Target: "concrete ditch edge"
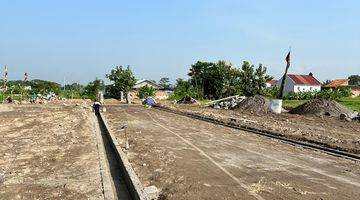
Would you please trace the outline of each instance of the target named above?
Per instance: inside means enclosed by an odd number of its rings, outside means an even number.
[[[100,121],[105,130],[109,135],[109,139],[110,139],[116,154],[117,159],[121,166],[121,171],[124,176],[124,179],[126,183],[130,193],[133,199],[138,200],[150,200],[150,199],[146,193],[145,194],[144,188],[135,172],[127,158],[126,154],[122,151],[121,147],[117,141],[114,135],[108,125],[106,118],[100,113]]]
[[[105,149],[103,142],[99,125],[97,122],[95,115],[91,115],[91,118],[93,122],[94,133],[95,135],[96,144],[98,151],[99,165],[100,171],[100,175],[102,179],[102,183],[104,199],[107,200],[112,200],[116,199],[114,195],[112,184],[110,180],[111,174],[110,176],[109,168],[107,165]]]

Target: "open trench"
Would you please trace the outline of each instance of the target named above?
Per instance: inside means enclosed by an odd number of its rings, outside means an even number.
[[[98,148],[102,158],[100,158],[102,174],[101,173],[102,178],[102,182],[104,197],[104,199],[115,199],[128,200],[133,199],[130,194],[129,189],[125,181],[122,169],[121,163],[116,155],[116,151],[111,143],[110,136],[101,120],[98,115],[95,119],[95,128],[101,136]]]

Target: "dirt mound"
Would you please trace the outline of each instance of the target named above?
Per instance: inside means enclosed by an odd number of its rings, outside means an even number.
[[[178,101],[178,103],[185,104],[198,104],[197,100],[189,96],[186,96],[184,97]]]
[[[252,97],[249,97],[240,102],[237,106],[232,109],[236,110],[240,110],[258,113],[267,113],[270,103],[269,99],[268,99],[265,97],[258,95],[256,95]]]
[[[344,113],[349,116],[352,115],[353,111],[340,104],[333,100],[321,99],[313,99],[291,110],[290,113],[293,114],[308,115],[306,114],[321,115],[336,116],[336,117],[340,116],[340,114]]]

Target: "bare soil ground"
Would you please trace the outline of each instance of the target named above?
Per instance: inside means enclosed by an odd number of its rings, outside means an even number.
[[[314,143],[329,147],[336,148],[356,154],[360,154],[360,123],[355,121],[350,122],[342,121],[338,117],[320,116],[308,116],[286,113],[276,114],[270,113],[264,114],[254,113],[238,110],[229,110],[205,108],[195,105],[186,105],[182,104],[172,105],[167,102],[162,102],[168,107],[177,110],[198,114],[227,122],[232,121],[230,122],[260,129],[268,130],[290,138]]]
[[[0,115],[0,199],[103,199],[98,157],[94,136],[92,120],[89,119],[90,113],[90,107],[84,108],[83,101],[75,102],[66,102],[62,103],[53,103],[45,105],[1,105]],[[76,102],[79,106],[74,106]]]
[[[153,109],[147,109],[140,106],[122,106],[108,106],[105,116],[120,144],[125,146],[124,137],[124,132],[120,129],[124,124],[128,125],[128,132],[130,140],[130,148],[127,152],[129,160],[144,186],[154,185],[161,189],[160,199],[290,199],[360,199],[360,166],[357,162],[306,149],[300,148],[242,131],[224,127]]]

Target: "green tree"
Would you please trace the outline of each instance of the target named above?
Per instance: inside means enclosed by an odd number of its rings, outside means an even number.
[[[127,93],[131,91],[136,82],[136,80],[129,66],[125,69],[121,66],[116,66],[115,68],[111,70],[110,74],[106,74],[106,76],[109,80],[113,82],[112,85],[112,90],[114,94],[117,98],[120,98],[122,92],[126,93],[125,94],[127,104],[128,102]]]
[[[146,85],[142,87],[141,87],[138,92],[138,96],[140,99],[144,99],[150,96],[153,97],[155,94],[155,89],[153,87]]]
[[[164,77],[160,79],[159,84],[164,90],[170,90],[171,88],[171,86],[170,81],[168,77]]]
[[[348,77],[349,81],[349,85],[360,85],[360,76],[358,75],[352,75]]]
[[[192,65],[190,71],[187,75],[191,76],[190,82],[201,97],[209,99],[215,99],[230,95],[237,93],[238,89],[236,85],[238,81],[239,75],[238,70],[232,67],[232,65],[227,63],[224,61],[218,61],[217,63],[207,62],[201,62],[199,61]]]
[[[54,92],[55,94],[59,94],[61,90],[61,85],[57,83],[49,81],[42,80],[36,79],[33,80],[29,82],[29,84],[31,87],[31,93],[40,94],[44,95],[49,93],[50,92]]]
[[[263,89],[266,88],[266,82],[272,80],[273,78],[273,77],[266,74],[267,69],[261,64],[259,64],[258,69],[257,67],[254,74],[255,76],[255,81],[254,79],[255,84],[256,94],[260,94]]]
[[[254,66],[252,65],[250,65],[250,63],[246,61],[244,61],[241,70],[240,75],[240,79],[241,89],[244,95],[249,96],[256,94],[255,79],[254,70]]]
[[[200,98],[199,93],[197,93],[195,89],[191,83],[190,81],[184,80],[180,78],[176,80],[176,84],[175,85],[173,95],[169,98],[173,99],[177,99],[177,100],[181,99],[186,96],[189,96],[195,98]]]
[[[261,65],[263,64],[260,64],[258,68],[254,69],[254,65],[250,65],[250,63],[246,61],[244,61],[241,69],[240,76],[240,81],[241,89],[244,95],[248,96],[252,96],[257,94],[261,94],[263,89],[266,87],[266,82],[272,79],[272,77],[267,75],[266,74],[266,68]]]
[[[92,99],[96,99],[97,95],[100,90],[101,81],[99,79],[95,79],[95,80],[91,82],[87,85],[86,85],[84,89],[83,94],[86,98]]]

